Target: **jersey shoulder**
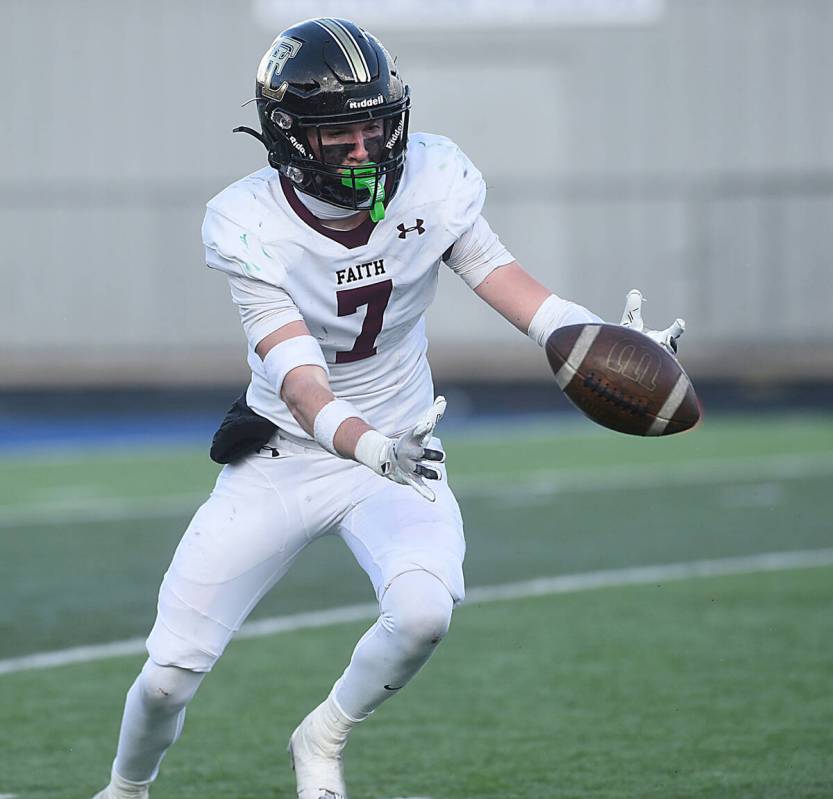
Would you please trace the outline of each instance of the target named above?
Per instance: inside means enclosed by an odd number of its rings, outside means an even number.
[[[202,229],[202,236],[208,266],[233,274],[257,278],[280,286],[286,270],[277,259],[275,249],[268,245],[281,238],[284,218],[274,194],[278,174],[270,167],[265,167],[229,185],[208,202]]]
[[[472,226],[481,212],[485,201],[486,187],[482,174],[456,143],[444,136],[427,133],[414,133],[409,138],[405,173],[402,186],[403,199],[412,207],[428,205],[440,212],[443,225],[456,238]]]
[[[232,183],[209,200],[206,206],[208,215],[218,214],[242,226],[257,228],[274,210],[274,196],[272,192],[272,185],[277,179],[275,170],[270,167],[265,167]]]

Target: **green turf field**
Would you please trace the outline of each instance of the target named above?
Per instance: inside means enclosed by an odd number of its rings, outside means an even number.
[[[516,797],[784,797],[833,797],[833,568],[820,567],[625,587],[463,606],[434,661],[397,700],[384,706],[356,734],[347,753],[353,799]],[[469,587],[606,569],[833,547],[833,419],[768,416],[750,420],[711,419],[693,434],[650,441],[621,437],[584,425],[559,435],[548,430],[487,431],[446,437],[450,468],[467,524]],[[152,623],[156,586],[190,513],[207,491],[217,469],[199,452],[182,450],[100,453],[80,458],[22,456],[0,460],[0,659],[143,635]],[[353,623],[236,642],[208,680],[191,708],[185,735],[167,759],[153,799],[292,797],[292,781],[283,753],[286,736],[342,669],[365,623]],[[139,656],[0,675],[0,792],[24,799],[87,799],[105,779],[114,748],[123,695],[143,658]],[[312,547],[254,615],[264,617],[370,601],[369,584],[337,540],[322,540]]]

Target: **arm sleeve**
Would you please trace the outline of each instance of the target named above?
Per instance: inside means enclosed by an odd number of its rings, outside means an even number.
[[[515,260],[492,230],[482,215],[478,215],[474,223],[452,246],[444,257],[447,266],[474,290],[495,268],[508,264]]]
[[[285,290],[252,278],[229,274],[228,279],[232,298],[238,308],[245,333],[252,349],[267,335],[291,322],[303,321],[303,317],[291,297]]]

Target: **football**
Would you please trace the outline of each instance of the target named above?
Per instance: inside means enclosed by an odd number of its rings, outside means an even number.
[[[610,324],[581,324],[562,327],[553,332],[546,343],[546,354],[558,385],[575,406],[594,422],[622,433],[644,436],[660,436],[681,432],[692,428],[700,419],[701,407],[691,382],[676,358],[664,348],[645,335],[629,328]]]

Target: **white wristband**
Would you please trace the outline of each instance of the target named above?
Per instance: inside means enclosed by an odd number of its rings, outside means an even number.
[[[538,308],[529,325],[527,335],[540,346],[544,346],[547,340],[554,330],[565,325],[588,323],[603,323],[601,319],[586,308],[573,302],[563,299],[552,293]]]
[[[344,400],[334,399],[322,407],[316,416],[313,425],[314,438],[323,448],[335,455],[339,455],[334,446],[334,437],[339,426],[348,418],[356,418],[363,419],[359,411],[350,403]]]
[[[354,459],[358,462],[366,466],[375,472],[382,474],[381,465],[384,459],[385,449],[390,439],[376,430],[372,429],[363,433],[359,438],[355,446]]]
[[[284,340],[270,349],[263,360],[263,364],[267,377],[276,390],[280,394],[285,377],[292,369],[304,365],[312,365],[320,367],[329,374],[326,362],[318,342],[311,335],[301,335]]]

